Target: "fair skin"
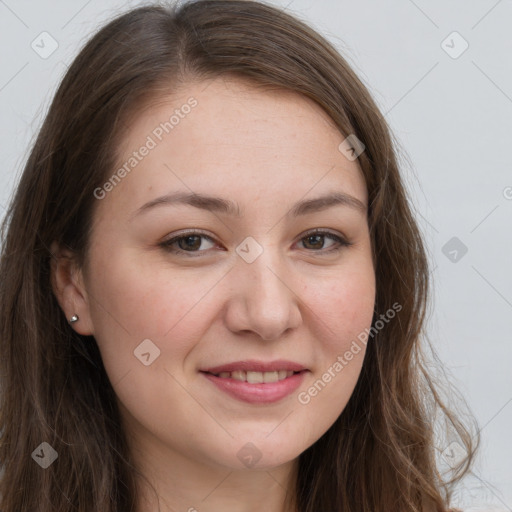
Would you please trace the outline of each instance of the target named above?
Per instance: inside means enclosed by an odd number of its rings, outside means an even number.
[[[193,95],[198,104],[96,205],[93,230],[86,268],[77,270],[65,256],[53,263],[54,291],[68,319],[75,313],[81,318],[72,327],[81,334],[94,336],[118,400],[123,423],[137,465],[158,492],[159,500],[139,481],[143,495],[138,512],[166,511],[283,512],[286,490],[291,491],[298,456],[324,434],[342,412],[357,382],[364,356],[363,349],[306,404],[298,400],[350,347],[358,334],[371,326],[375,297],[375,279],[366,214],[367,192],[358,162],[348,160],[337,148],[344,138],[317,104],[292,92],[262,91],[243,81],[220,78],[206,82],[191,82],[161,101],[148,106],[130,124],[119,151],[120,165],[147,140],[152,131]],[[243,360],[296,362],[304,368],[299,388],[273,403],[251,403],[226,393],[207,378],[201,369]],[[241,217],[182,204],[161,204],[137,214],[139,207],[160,196],[177,192],[203,194],[237,202]],[[290,213],[294,204],[334,192],[346,193],[362,202],[363,210],[340,204],[294,216]],[[133,352],[147,338],[160,350],[160,356],[146,366]],[[264,251],[249,264],[235,249],[250,236]],[[178,255],[158,244],[193,229],[203,231],[205,236],[173,243]],[[237,455],[247,442],[260,458],[249,466]],[[316,237],[304,233],[318,227],[353,243],[345,247],[327,235]]]

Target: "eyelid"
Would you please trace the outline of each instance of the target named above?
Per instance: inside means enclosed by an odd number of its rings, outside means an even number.
[[[308,230],[301,234],[299,240],[312,235],[317,234],[321,234],[330,235],[341,240],[349,245],[352,245],[344,235],[338,232],[333,231],[327,228],[313,228]]]
[[[353,242],[350,242],[346,236],[338,232],[332,231],[326,228],[313,228],[301,234],[298,240],[298,242],[310,236],[317,234],[331,238],[338,242],[339,246],[334,248],[328,249],[323,249],[316,251],[307,251],[310,253],[317,254],[320,256],[338,252],[342,249],[353,245]]]
[[[218,245],[217,241],[211,236],[200,230],[194,229],[190,229],[175,233],[172,237],[161,242],[159,245],[169,252],[176,254],[186,254],[187,257],[194,257],[201,256],[202,253],[209,253],[210,249],[202,251],[186,251],[179,249],[173,249],[172,244],[183,238],[190,236],[199,236],[204,238],[213,243]],[[337,252],[344,248],[353,245],[344,235],[332,231],[326,228],[313,228],[306,231],[299,236],[297,243],[308,237],[317,234],[322,235],[330,238],[338,242],[339,246],[332,249],[309,250],[308,252],[320,255],[324,255]]]
[[[202,231],[192,228],[175,233],[172,237],[163,240],[159,245],[166,250],[172,253],[177,254],[185,254],[190,257],[200,256],[202,252],[203,253],[207,253],[211,250],[203,251],[186,251],[179,249],[173,249],[172,244],[183,238],[190,236],[199,236],[210,241],[211,242],[218,245],[217,241],[213,237]]]

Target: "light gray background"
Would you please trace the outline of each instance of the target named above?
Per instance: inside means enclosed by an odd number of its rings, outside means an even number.
[[[403,171],[429,250],[434,282],[433,305],[429,325],[429,333],[448,372],[468,401],[482,429],[482,448],[475,471],[459,494],[459,503],[467,510],[512,510],[512,445],[510,438],[512,419],[512,337],[510,323],[512,316],[512,155],[512,1],[351,0],[273,0],[274,5],[285,7],[314,26],[339,48],[370,89],[410,161],[403,160]],[[5,206],[56,86],[82,43],[101,24],[116,13],[145,2],[112,0],[41,0],[0,0],[0,33],[1,55],[0,82],[0,157],[0,213],[3,217]],[[49,40],[40,35],[45,30],[59,43],[56,51],[44,60],[31,48],[32,41],[49,51]],[[455,236],[459,247],[444,246]],[[467,253],[461,257],[460,244],[467,246]],[[468,47],[459,57],[466,40]]]

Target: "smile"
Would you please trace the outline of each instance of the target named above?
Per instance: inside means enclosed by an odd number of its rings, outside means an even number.
[[[200,370],[200,372],[210,383],[214,385],[214,389],[222,391],[226,395],[239,401],[252,404],[269,404],[277,402],[294,393],[303,381],[305,374],[310,372],[302,365],[294,362],[286,361],[262,362],[254,361],[240,361]]]
[[[217,374],[211,373],[217,377],[225,379],[233,379],[238,381],[247,382],[251,384],[269,383],[273,383],[284,380],[298,372],[284,370],[263,372],[255,371],[249,371],[238,370],[230,372],[221,372]]]

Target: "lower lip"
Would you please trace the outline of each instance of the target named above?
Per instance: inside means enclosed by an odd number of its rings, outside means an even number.
[[[221,390],[233,397],[239,400],[250,403],[271,403],[279,401],[292,393],[299,387],[303,380],[306,371],[301,371],[280,381],[269,383],[265,383],[251,384],[247,382],[229,378],[221,378],[209,373],[202,372],[204,376]]]

